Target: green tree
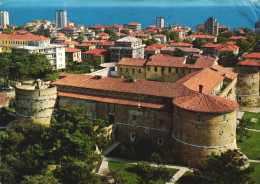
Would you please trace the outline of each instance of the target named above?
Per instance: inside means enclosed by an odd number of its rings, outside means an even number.
[[[195,39],[192,43],[194,48],[199,48],[200,49],[202,45],[206,44],[206,41],[205,40]]]
[[[20,183],[23,184],[60,184],[60,183],[52,174],[48,174],[40,175],[36,174],[38,175],[28,176],[24,176],[24,180]]]
[[[33,27],[32,26],[28,26],[27,28],[26,26],[26,30],[29,32],[33,30]]]
[[[108,36],[112,36],[108,39],[111,41],[115,41],[118,40],[119,37],[117,35],[114,31],[109,29],[105,29],[104,32],[108,34],[110,35]]]
[[[251,138],[252,135],[248,129],[250,129],[254,128],[254,124],[251,120],[250,118],[242,118],[239,122],[239,124],[237,126],[236,132],[239,137],[239,140],[238,141],[242,142],[243,137],[244,138],[248,139]]]
[[[121,33],[128,35],[131,33],[127,30],[122,30]]]
[[[239,60],[239,56],[232,53],[228,53],[230,54],[220,56],[218,61],[219,65],[221,65],[225,67],[232,67],[236,66],[236,65]]]
[[[227,38],[223,36],[219,35],[217,38],[217,42],[222,44],[226,44],[228,42],[228,38]]]
[[[195,184],[210,184],[208,183],[215,184],[254,184],[250,177],[250,173],[252,173],[254,169],[251,167],[245,168],[245,166],[248,162],[244,157],[243,159],[243,154],[237,150],[229,150],[219,155],[214,155],[208,156],[204,159],[200,160],[193,168],[193,172],[188,175],[182,177],[177,183],[184,184],[192,183]]]
[[[184,52],[181,50],[177,48],[172,52],[171,53],[170,55],[176,57],[184,57],[185,56],[185,52]]]
[[[86,38],[85,37],[83,33],[81,32],[80,32],[76,40],[78,42],[83,43],[81,42],[85,41]]]
[[[154,38],[149,38],[151,39],[143,40],[142,39],[143,44],[145,44],[147,46],[152,45],[156,43],[158,43],[158,41]]]
[[[10,54],[8,53],[0,53],[0,78],[1,76],[4,80],[4,82],[5,86],[9,84],[10,74],[10,70],[12,63],[11,59],[10,58]]]

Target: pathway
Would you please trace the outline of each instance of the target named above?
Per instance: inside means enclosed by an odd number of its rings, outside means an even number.
[[[255,160],[249,159],[250,162],[256,163],[260,163],[260,160]]]

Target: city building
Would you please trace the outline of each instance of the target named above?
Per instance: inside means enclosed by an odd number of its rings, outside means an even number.
[[[260,18],[255,24],[255,31],[259,36],[260,34]]]
[[[6,34],[0,34],[0,47],[3,47],[3,52],[10,52],[12,51],[12,47],[17,46],[37,46],[42,47],[46,45],[50,44],[50,39],[42,36],[29,34],[24,35]]]
[[[92,49],[94,50],[87,51],[82,53],[82,61],[84,65],[87,65],[89,61],[91,61],[95,60],[95,61],[100,63],[101,64],[107,62],[109,59],[110,52],[108,50],[102,49]]]
[[[138,143],[143,143],[149,140],[154,148],[162,150],[173,151],[172,157],[186,164],[196,161],[214,152],[218,154],[228,149],[236,149],[236,111],[238,104],[227,97],[234,92],[237,77],[235,73],[224,69],[220,72],[210,68],[206,68],[191,73],[174,83],[106,77],[74,74],[60,74],[61,78],[53,83],[57,88],[58,92],[58,100],[57,102],[59,106],[84,106],[88,114],[94,119],[102,119],[114,126],[112,133],[115,141]],[[141,66],[145,61],[142,59],[134,59]]]
[[[81,49],[71,48],[66,48],[65,51],[65,55],[69,60],[69,61],[73,62],[77,62],[78,63],[82,61],[81,56]]]
[[[155,20],[155,26],[161,28],[165,27],[165,18],[163,17],[156,17]]]
[[[9,13],[6,11],[0,11],[0,25],[3,25],[5,28],[8,24],[9,26]]]
[[[212,35],[192,35],[185,37],[190,41],[194,41],[195,39],[204,40],[204,41],[213,43],[217,42],[217,37]]]
[[[130,78],[140,80],[148,80],[166,82],[172,82],[172,83],[177,81],[189,73],[194,72],[200,70],[204,68],[211,68],[216,64],[214,59],[198,59],[194,60],[194,61],[184,57],[173,57],[169,55],[163,54],[159,54],[151,56],[147,59],[123,58],[118,64],[118,77]]]
[[[210,17],[210,19],[209,17],[205,23],[205,31],[206,31],[211,35],[218,35],[219,31],[219,23],[214,17]]]
[[[141,24],[136,22],[131,22],[129,23],[124,25],[124,27],[130,29],[134,31],[138,31],[141,30]]]
[[[111,47],[110,46],[111,56],[111,60],[112,62],[116,62],[120,61],[123,57],[134,58],[139,58],[143,59],[144,57],[144,49],[146,45],[144,44],[142,44],[142,40],[141,39],[129,36],[128,36],[115,41],[115,46]]]
[[[65,46],[63,45],[49,44],[45,44],[47,45],[37,46],[16,46],[12,47],[12,52],[16,52],[17,51],[25,53],[23,54],[36,53],[40,53],[45,55],[47,59],[49,59],[50,62],[54,70],[55,69],[63,69],[66,67],[65,60]]]
[[[55,21],[57,29],[58,28],[62,28],[66,26],[67,26],[67,14],[66,10],[56,10],[55,13],[55,17],[56,17]]]

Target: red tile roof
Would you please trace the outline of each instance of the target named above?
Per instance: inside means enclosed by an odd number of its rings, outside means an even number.
[[[205,48],[215,48],[223,45],[221,44],[207,43],[203,45],[200,47]]]
[[[194,66],[202,68],[209,68],[213,66],[215,62],[215,61],[216,60],[212,59],[199,58],[195,61]]]
[[[98,29],[105,28],[104,26],[100,25],[92,25],[94,26],[90,26],[90,28]]]
[[[94,44],[88,43],[84,43],[75,45],[77,47],[87,47],[96,46]]]
[[[95,49],[88,51],[82,53],[84,54],[90,54],[96,56],[103,56],[109,54],[109,51],[105,49]]]
[[[148,51],[156,51],[160,49],[168,46],[168,44],[164,43],[162,44],[156,43],[151,45],[146,47],[145,50]]]
[[[109,97],[96,95],[84,94],[75,93],[63,92],[58,91],[58,96],[72,98],[82,99],[86,100],[102,102],[116,104],[120,104],[134,106],[138,107],[137,106],[149,108],[158,109],[163,109],[168,107],[168,105],[162,103],[148,102],[141,101],[135,100],[125,99],[113,97]]]
[[[204,28],[206,26],[204,24],[200,24],[195,27],[201,28]]]
[[[40,41],[49,40],[51,39],[42,36],[36,35],[31,35],[33,34],[27,35],[22,35],[6,34],[0,34],[0,39],[7,39],[12,40],[10,39],[19,40],[33,40]]]
[[[185,109],[191,111],[206,113],[224,113],[231,112],[237,109],[238,105],[235,101],[221,97],[215,95],[207,94],[196,94],[198,95],[180,97],[176,99],[173,100],[173,104],[180,108]]]
[[[242,57],[247,58],[251,58],[260,59],[260,52],[252,52],[254,53],[250,53],[242,56]]]
[[[161,34],[156,34],[151,37],[167,37],[165,35]]]
[[[199,91],[199,87],[198,87],[200,84],[204,86],[204,87],[203,91],[206,93],[210,93],[215,87],[223,81],[225,77],[222,76],[215,71],[209,68],[205,68],[205,69],[195,72],[189,74],[184,77],[175,83],[179,83],[182,84],[188,88],[194,91]]]
[[[136,94],[140,95],[159,96],[157,97],[175,98],[181,96],[187,96],[197,93],[180,84],[153,81],[137,80],[134,82],[129,82],[125,79],[117,78],[103,77],[102,79],[95,79],[95,77],[89,75],[77,74],[68,74],[68,75],[52,83],[53,85],[60,86],[66,86],[98,90],[111,91],[118,92]]]
[[[70,39],[67,37],[60,37],[56,39],[56,41],[59,40],[57,41],[68,40]]]
[[[65,26],[61,29],[73,29],[78,28],[76,26],[68,25],[69,26]]]
[[[235,73],[234,72],[219,65],[216,65],[210,68],[217,72],[222,76],[223,76],[232,80],[234,80],[238,75],[239,74]]]
[[[178,42],[176,43],[171,43],[171,46],[178,47],[192,47],[193,45],[189,43]]]
[[[98,45],[100,46],[114,46],[115,45],[114,41],[109,41],[111,42],[103,42]]]
[[[95,36],[108,36],[110,34],[103,32],[99,33]]]
[[[258,66],[259,68],[260,64],[260,60],[251,59],[247,59],[242,61],[238,63],[237,64],[237,65],[248,66]]]
[[[150,66],[156,66],[173,67],[183,67],[186,59],[185,57],[173,57],[169,55],[163,54],[156,54],[158,55],[154,55],[149,58],[147,64],[145,65]]]
[[[71,48],[67,48],[66,47],[65,52],[69,53],[80,52],[82,50],[80,49]]]
[[[230,52],[236,51],[236,50],[240,48],[236,45],[230,44],[224,44],[226,45],[222,45],[215,48],[215,50],[223,51]]]
[[[89,40],[87,41],[82,42],[84,43],[97,43],[108,42],[105,40]]]
[[[79,44],[79,42],[73,41],[67,41],[59,44],[60,45],[75,45]]]
[[[135,22],[132,22],[128,23],[128,25],[139,25],[140,23]]]
[[[145,64],[147,60],[146,59],[130,58],[122,58],[118,63],[118,65],[132,66],[136,66],[143,67]]]
[[[2,106],[6,106],[7,104],[7,93],[5,92],[0,92],[0,108]]]
[[[213,39],[218,38],[216,36],[208,35],[191,35],[186,38],[190,38],[189,37],[195,38],[208,39]]]
[[[219,26],[220,29],[228,29],[230,27],[226,26]]]
[[[227,38],[230,40],[245,39],[248,39],[246,37],[242,36],[234,36]]]

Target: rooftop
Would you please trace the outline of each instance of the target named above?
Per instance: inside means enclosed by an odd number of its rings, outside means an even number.
[[[247,59],[242,61],[238,63],[237,64],[237,65],[246,66],[258,66],[259,68],[260,64],[260,60],[251,59]]]
[[[81,52],[81,49],[71,48],[67,48],[66,47],[65,52],[69,53],[67,52],[72,53],[77,52]]]
[[[238,105],[235,101],[221,97],[215,95],[199,93],[200,94],[189,96],[180,97],[178,98],[173,100],[173,104],[180,108],[185,109],[191,111],[206,113],[222,113],[231,112],[237,109]]]
[[[7,39],[12,40],[10,39],[17,40],[28,40],[33,41],[31,40],[42,41],[49,40],[51,39],[42,36],[36,35],[31,35],[33,34],[27,35],[22,35],[6,34],[0,34],[0,39]]]
[[[88,51],[82,53],[84,54],[90,54],[96,56],[100,56],[109,54],[109,51],[105,49],[95,49]]]
[[[118,65],[133,66],[141,66],[139,67],[145,66],[146,61],[147,61],[146,59],[130,58],[123,58],[119,61]]]
[[[129,36],[127,36],[125,37],[120,39],[115,42],[132,42],[141,41],[141,39]]]
[[[247,54],[242,56],[242,57],[247,58],[251,58],[260,59],[260,52],[254,52]]]

